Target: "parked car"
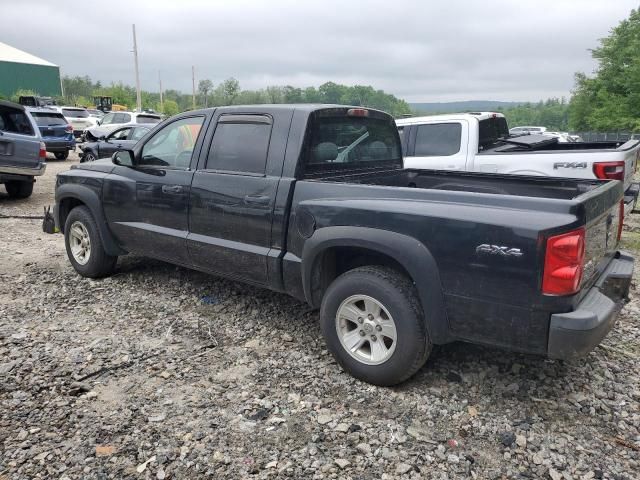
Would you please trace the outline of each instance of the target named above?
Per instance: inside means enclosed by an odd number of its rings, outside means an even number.
[[[145,125],[138,125],[140,126],[124,127],[120,128],[106,135],[95,141],[87,141],[79,147],[81,151],[80,156],[80,163],[85,162],[94,161],[100,158],[110,157],[117,151],[124,148],[132,148],[151,128]]]
[[[57,111],[47,107],[36,108],[32,107],[27,108],[29,113],[33,118],[40,132],[40,135],[46,146],[46,151],[52,153],[59,160],[64,160],[68,158],[69,152],[75,150],[76,143],[73,132],[73,127],[62,114]]]
[[[28,198],[32,193],[35,177],[43,175],[46,168],[46,147],[40,136],[38,128],[33,119],[22,105],[11,102],[0,100],[0,184],[3,184],[9,196],[13,198]]]
[[[546,127],[538,126],[520,126],[509,129],[509,133],[512,135],[535,134],[542,134],[547,131]]]
[[[101,111],[96,109],[87,109],[87,111],[91,117],[97,118],[98,119],[102,119],[104,116],[104,112]]]
[[[80,137],[85,129],[97,126],[99,119],[94,116],[91,116],[89,112],[84,108],[80,107],[70,107],[64,106],[59,108],[60,113],[64,116],[73,127],[73,133],[76,138]]]
[[[590,179],[566,179],[404,169],[399,136],[391,115],[359,107],[301,105],[221,107],[182,113],[165,121],[129,150],[118,151],[112,158],[77,165],[57,176],[54,218],[64,235],[68,259],[80,275],[93,278],[112,274],[119,256],[131,252],[283,292],[320,308],[320,323],[328,348],[343,368],[357,378],[378,385],[392,385],[407,379],[425,363],[433,345],[459,340],[495,345],[556,358],[569,358],[592,351],[614,325],[620,301],[627,296],[634,260],[617,247],[621,229],[622,182]]]
[[[631,140],[626,142],[558,143],[558,139],[544,135],[526,135],[512,136],[503,114],[490,112],[467,114],[452,114],[401,119],[396,121],[403,138],[403,149],[406,168],[486,172],[506,174],[534,175],[591,179],[614,179],[623,181],[625,190],[625,215],[635,208],[640,188],[633,180],[640,154],[640,140]]]
[[[120,127],[132,125],[145,124],[158,124],[161,120],[161,116],[157,114],[132,112],[110,112],[105,114],[96,127],[86,128],[83,134],[83,139],[87,140],[88,134],[97,139],[100,135],[95,132],[99,131],[101,135],[104,131],[112,131]]]

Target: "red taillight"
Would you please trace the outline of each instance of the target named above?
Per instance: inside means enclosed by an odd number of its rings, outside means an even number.
[[[73,126],[70,124],[68,124],[67,126],[66,124],[65,131],[68,133],[73,133]]]
[[[347,115],[349,116],[360,117],[368,117],[369,113],[370,112],[366,109],[360,108],[352,108],[347,111]]]
[[[624,200],[621,200],[619,206],[619,222],[617,232],[617,241],[619,242],[621,239],[622,232],[623,228],[624,216]]]
[[[542,289],[544,294],[557,295],[571,295],[578,291],[582,275],[585,252],[585,229],[581,228],[571,232],[547,238]]]
[[[46,158],[46,146],[44,142],[40,142],[39,151],[39,158],[44,159]]]
[[[625,165],[624,161],[616,161],[612,162],[598,162],[594,163],[593,167],[593,171],[596,177],[600,179],[620,180],[623,181],[625,172]]]

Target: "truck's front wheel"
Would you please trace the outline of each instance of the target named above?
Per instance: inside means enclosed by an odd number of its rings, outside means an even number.
[[[94,219],[87,207],[81,206],[72,209],[66,220],[64,230],[67,255],[75,270],[84,277],[95,278],[103,277],[113,273],[118,257],[109,255],[105,252],[99,232]]]
[[[376,266],[367,266],[348,271],[336,279],[328,288],[323,299],[320,313],[321,327],[329,349],[341,366],[354,377],[379,386],[388,386],[400,383],[412,376],[425,362],[431,350],[431,346],[416,291],[411,281],[403,275],[389,268]]]

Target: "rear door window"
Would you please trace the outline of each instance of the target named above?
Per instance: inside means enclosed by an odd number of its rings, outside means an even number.
[[[143,115],[138,115],[136,118],[136,123],[141,124],[155,124],[160,122],[160,118],[156,117],[157,116]]]
[[[142,138],[149,130],[145,128],[133,128],[130,133],[128,139],[131,140],[138,140]]]
[[[5,132],[27,135],[35,135],[29,119],[26,113],[20,110],[12,108],[4,108],[0,107],[0,129]]]
[[[418,125],[417,129],[415,147],[415,156],[448,156],[453,155],[459,152],[461,147],[461,135],[462,129],[460,123],[443,123],[439,124]]]
[[[85,110],[81,109],[67,109],[63,108],[62,110],[62,114],[66,117],[73,118],[85,118],[89,117],[89,113]]]
[[[243,173],[260,174],[265,174],[267,156],[271,134],[272,122],[270,117],[263,115],[222,115],[218,121],[207,159],[206,169]]]
[[[44,112],[31,112],[32,116],[39,127],[46,126],[66,125],[67,123],[66,119],[61,114]]]

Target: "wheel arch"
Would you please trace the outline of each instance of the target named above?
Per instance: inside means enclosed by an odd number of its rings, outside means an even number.
[[[72,209],[81,206],[87,207],[95,220],[105,250],[109,255],[116,256],[127,254],[117,243],[113,235],[108,226],[102,210],[101,203],[97,193],[85,186],[74,184],[57,186],[56,193],[56,223],[63,234],[66,220]]]
[[[364,227],[335,226],[318,229],[305,243],[302,255],[302,278],[305,297],[308,303],[315,307],[319,306],[325,291],[329,284],[342,273],[361,266],[374,264],[392,267],[407,276],[414,284],[418,292],[419,300],[425,314],[425,321],[431,338],[434,343],[446,343],[450,338],[442,289],[438,268],[435,260],[425,245],[414,238],[395,232]]]

